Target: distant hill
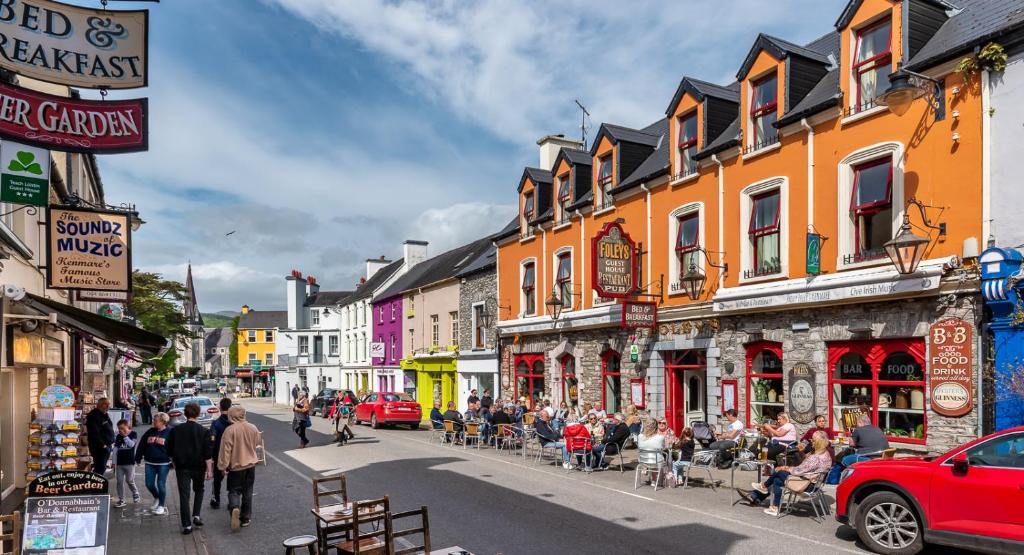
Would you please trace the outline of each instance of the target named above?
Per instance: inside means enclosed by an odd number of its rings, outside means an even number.
[[[231,327],[231,320],[239,313],[228,311],[220,311],[215,313],[202,313],[202,317],[204,321],[205,327],[209,328],[224,327]]]

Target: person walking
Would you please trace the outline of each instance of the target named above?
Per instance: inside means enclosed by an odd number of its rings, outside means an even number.
[[[228,414],[228,412],[232,405],[232,401],[228,398],[222,398],[219,403],[220,416],[211,424],[211,430],[213,434],[214,442],[213,451],[213,458],[215,462],[218,456],[223,434],[224,432],[231,423]],[[214,509],[219,508],[221,496],[220,497],[221,488],[225,475],[216,464],[214,464],[213,473],[213,482],[210,503],[210,507]]]
[[[355,403],[350,394],[339,391],[337,394],[334,413],[335,433],[336,440],[343,445],[355,437],[350,427],[353,419]]]
[[[133,503],[138,503],[141,499],[135,480],[135,453],[138,436],[131,428],[127,420],[122,419],[117,422],[118,432],[113,444],[114,454],[114,467],[116,483],[116,489],[118,498],[114,505],[117,509],[126,506],[124,489],[126,485],[132,495]]]
[[[291,394],[293,401],[293,402],[298,400],[298,398],[300,390],[298,386],[299,385],[294,385],[291,390]]]
[[[300,448],[305,448],[309,441],[306,436],[306,429],[312,425],[309,415],[309,402],[305,393],[300,391],[299,396],[293,406],[293,418],[292,427],[295,432],[300,438]]]
[[[138,405],[140,410],[140,414],[143,425],[150,425],[152,422],[152,408],[155,400],[146,387],[143,387],[140,392],[138,401]]]
[[[145,484],[148,491],[154,498],[154,503],[151,509],[154,515],[163,515],[167,513],[165,504],[166,496],[166,481],[171,462],[166,445],[171,430],[167,425],[169,418],[165,412],[158,412],[153,417],[153,426],[145,432],[140,441],[135,456],[135,464],[145,461]]]
[[[105,397],[99,399],[95,407],[86,415],[86,424],[87,438],[90,454],[93,460],[92,471],[101,475],[105,474],[106,467],[110,455],[110,451],[115,439],[115,434],[113,424],[108,414],[111,402]]]
[[[196,421],[200,413],[200,406],[196,403],[188,403],[184,408],[186,422],[175,427],[168,436],[167,447],[168,453],[173,461],[179,496],[179,511],[183,534],[192,534],[193,526],[202,527],[203,523],[200,516],[204,489],[204,480],[212,480],[213,437],[210,430],[202,426]]]
[[[252,498],[255,476],[255,468],[258,461],[256,450],[261,442],[259,430],[245,419],[246,412],[243,406],[233,406],[228,409],[228,416],[231,424],[223,433],[217,461],[217,466],[220,471],[227,474],[228,506],[231,517],[231,529],[236,532],[240,527],[249,526],[252,516]]]

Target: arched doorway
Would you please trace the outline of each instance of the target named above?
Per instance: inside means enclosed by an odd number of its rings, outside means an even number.
[[[666,393],[666,418],[673,430],[678,431],[697,421],[707,421],[706,362],[704,350],[684,350],[669,353],[665,367]]]

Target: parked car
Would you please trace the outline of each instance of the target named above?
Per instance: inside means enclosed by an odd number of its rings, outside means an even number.
[[[325,388],[310,399],[310,415],[314,416],[318,414],[326,419],[333,404],[336,393],[339,389]],[[350,390],[343,390],[346,392],[358,403],[356,395]]]
[[[170,411],[175,400],[186,397],[190,397],[194,394],[179,392],[173,392],[165,397],[162,397],[158,402],[158,409],[162,412],[166,412]]]
[[[169,426],[172,427],[182,424],[187,420],[184,414],[184,407],[188,404],[194,402],[198,404],[200,408],[200,413],[197,422],[205,427],[209,427],[216,418],[219,417],[219,408],[212,401],[209,397],[201,396],[185,396],[174,400],[168,414],[170,417]]]
[[[408,394],[403,392],[399,393],[394,392],[368,393],[356,407],[355,412],[355,424],[367,422],[375,429],[383,425],[399,423],[407,424],[413,429],[418,429],[421,419],[421,406]]]
[[[910,555],[920,552],[926,544],[939,544],[997,553],[1024,553],[1024,427],[1018,427],[986,436],[936,457],[914,457],[866,461],[855,464],[845,470],[837,490],[836,519],[855,528],[860,539],[872,551],[887,555]]]

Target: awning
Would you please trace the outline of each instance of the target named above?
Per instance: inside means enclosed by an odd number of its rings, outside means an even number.
[[[20,302],[33,309],[45,314],[56,312],[58,321],[67,326],[78,329],[104,340],[114,343],[121,342],[142,351],[155,354],[167,345],[167,340],[158,334],[65,304],[28,293]]]
[[[245,378],[252,377],[253,373],[250,371],[238,371],[235,373],[235,377],[241,378]]]

